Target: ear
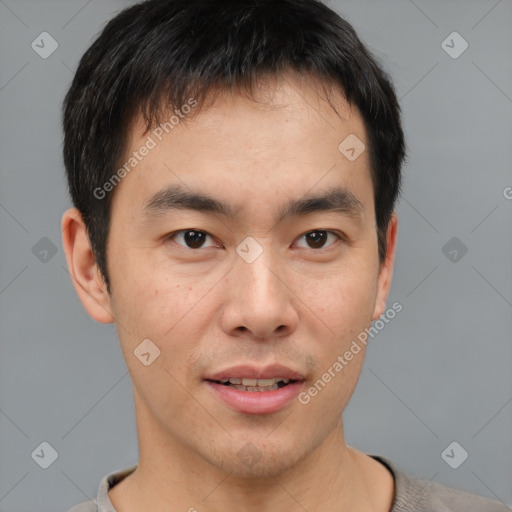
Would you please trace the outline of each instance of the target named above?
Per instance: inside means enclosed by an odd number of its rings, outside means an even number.
[[[376,320],[384,313],[386,306],[386,302],[391,285],[396,246],[398,223],[397,213],[393,212],[388,225],[386,237],[387,243],[386,256],[380,265],[378,280],[377,296],[374,311],[372,317],[372,321]]]
[[[97,265],[92,251],[88,234],[80,213],[76,208],[71,208],[64,213],[61,223],[63,245],[69,270],[77,293],[86,310],[93,319],[102,323],[112,323],[114,319],[110,306],[110,296],[106,289],[106,285]]]

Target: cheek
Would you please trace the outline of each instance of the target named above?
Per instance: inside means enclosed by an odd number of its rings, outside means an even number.
[[[178,268],[169,264],[168,260],[161,258],[154,258],[159,249],[143,249],[133,248],[124,252],[118,251],[119,257],[115,260],[118,264],[112,272],[114,285],[113,304],[116,310],[118,320],[128,325],[128,330],[133,338],[153,338],[157,340],[162,338],[188,315],[193,313],[194,309],[208,289],[209,278],[196,275],[191,268],[188,275],[177,272]]]
[[[319,280],[314,281],[305,279],[302,285],[302,293],[308,298],[304,301],[323,323],[325,327],[325,333],[330,339],[335,338],[334,344],[339,344],[343,340],[356,335],[369,325],[374,308],[377,291],[377,276],[374,270],[358,265],[347,265],[339,266],[336,271],[324,276]]]
[[[132,251],[130,257],[125,257],[115,279],[116,290],[113,308],[117,323],[121,326],[118,331],[122,349],[129,368],[138,374],[145,370],[134,355],[134,351],[146,338],[154,343],[160,352],[154,364],[159,369],[158,378],[173,383],[172,375],[181,382],[183,378],[192,379],[191,371],[194,367],[193,362],[198,355],[201,342],[212,321],[212,298],[215,293],[209,293],[222,275],[199,273],[191,269],[186,272],[179,272],[176,266],[172,267],[166,261],[152,262],[149,255],[144,255],[142,251]],[[146,372],[143,378],[148,386],[157,383],[154,377]]]
[[[315,382],[319,379],[317,394],[323,396],[316,402],[320,406],[330,403],[335,411],[344,407],[348,401],[356,385],[364,359],[366,345],[359,337],[370,324],[375,302],[377,289],[375,272],[359,267],[339,269],[336,274],[312,287],[310,283],[306,283],[304,289],[309,289],[308,301],[316,315],[320,331],[311,334],[313,340],[317,340],[316,352],[318,362]]]
[[[182,386],[188,387],[195,377],[191,374],[208,319],[208,313],[205,309],[206,301],[200,301],[208,289],[208,284],[194,286],[187,280],[173,278],[166,272],[160,272],[157,267],[145,271],[141,261],[138,267],[133,260],[129,265],[124,267],[123,275],[119,275],[115,305],[115,311],[121,348],[138,394],[152,411],[155,417],[160,417],[162,421],[169,423],[177,410],[185,411],[189,406],[190,398]],[[147,365],[136,355],[143,352],[137,347],[148,346],[148,342],[142,340],[150,340],[154,345],[149,344],[151,364]],[[138,269],[139,272],[128,271],[128,268]]]

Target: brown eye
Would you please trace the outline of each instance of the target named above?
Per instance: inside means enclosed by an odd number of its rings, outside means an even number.
[[[323,230],[315,230],[306,233],[300,237],[304,239],[308,245],[308,248],[315,249],[320,249],[324,248],[325,244],[328,239],[329,235],[334,235],[338,239],[342,238],[333,231]],[[327,246],[328,248],[332,243]]]
[[[184,243],[178,243],[186,248],[193,249],[197,249],[202,248],[206,238],[210,236],[210,235],[203,231],[191,229],[174,232],[166,238],[170,240],[177,238],[177,239],[181,238]]]

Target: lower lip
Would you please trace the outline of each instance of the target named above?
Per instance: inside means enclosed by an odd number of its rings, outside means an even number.
[[[304,386],[304,381],[297,381],[272,391],[254,392],[238,390],[229,386],[210,381],[205,381],[218,397],[227,405],[231,408],[239,412],[254,414],[267,414],[276,412],[280,410],[296,398]]]

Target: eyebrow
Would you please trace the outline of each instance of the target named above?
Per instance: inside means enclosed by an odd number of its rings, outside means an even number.
[[[213,197],[198,192],[190,191],[178,184],[174,184],[154,194],[142,209],[145,216],[155,218],[160,217],[173,210],[192,210],[220,215],[231,219],[236,216],[236,209],[231,205]],[[276,222],[280,222],[288,218],[296,216],[302,216],[318,212],[331,212],[357,218],[364,217],[365,211],[363,203],[348,189],[341,187],[335,187],[319,195],[307,195],[299,199],[289,201],[278,213]]]

